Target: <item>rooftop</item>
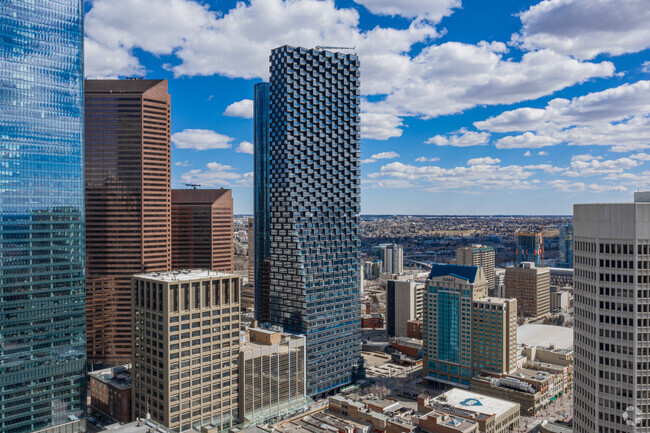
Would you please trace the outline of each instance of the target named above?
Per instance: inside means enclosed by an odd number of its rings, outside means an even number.
[[[167,80],[156,79],[144,80],[129,80],[107,79],[89,79],[85,81],[85,93],[142,93]]]
[[[144,279],[148,279],[160,281],[187,281],[229,276],[236,276],[235,274],[223,273],[224,272],[196,269],[192,269],[190,270],[182,270],[166,272],[154,272],[138,274],[133,275],[133,277]]]
[[[542,346],[549,347],[552,345],[559,349],[567,349],[573,347],[573,329],[565,327],[551,325],[537,324],[525,324],[517,328],[517,341],[519,345],[534,346]]]
[[[293,348],[305,345],[305,337],[298,334],[281,333],[280,348],[279,347],[280,353],[288,353],[289,349],[285,343],[290,343],[290,346]],[[249,338],[245,341],[241,341],[240,346],[240,352],[248,352],[263,348],[268,348],[274,344],[265,344],[261,342],[251,342]],[[264,331],[262,333],[275,334],[280,333],[267,330],[263,330],[259,328],[250,328],[256,332]]]
[[[502,305],[511,300],[509,299],[493,297],[490,297],[486,298],[478,299],[474,300],[474,303],[482,303],[487,304]]]
[[[232,190],[222,188],[220,189],[171,189],[171,199],[173,205],[186,204],[190,204],[197,205],[201,204],[206,205],[211,205]]]
[[[458,388],[454,388],[433,399],[436,401],[447,404],[466,411],[491,415],[500,416],[508,412],[514,408],[518,408],[519,404],[475,393]]]
[[[476,422],[471,420],[456,417],[433,410],[425,414],[420,416],[420,419],[424,419],[430,417],[437,418],[438,424],[447,427],[448,429],[455,430],[463,432],[471,428],[476,425]]]
[[[89,375],[115,388],[123,390],[131,388],[131,364],[113,367],[95,371],[89,373]]]
[[[521,379],[526,379],[544,382],[551,377],[551,374],[547,372],[531,370],[529,369],[521,368],[508,375],[509,376]]]
[[[430,280],[436,277],[447,276],[452,276],[467,280],[470,283],[474,283],[478,272],[478,267],[476,266],[450,265],[448,264],[433,264],[429,278]]]
[[[573,276],[575,271],[571,268],[562,268],[550,267],[549,270],[551,275],[558,275]]]
[[[142,422],[140,421],[135,421],[130,423],[119,426],[115,428],[108,428],[111,426],[107,426],[107,431],[111,433],[149,433],[150,429],[154,429],[151,431],[158,433],[167,433],[171,431],[151,421]]]

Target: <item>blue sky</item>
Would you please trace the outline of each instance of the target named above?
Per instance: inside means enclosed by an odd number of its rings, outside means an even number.
[[[234,189],[235,213],[252,213],[252,84],[267,78],[269,50],[283,44],[354,46],[361,60],[362,102],[362,214],[570,214],[574,203],[606,201],[630,201],[633,190],[650,188],[650,58],[650,10],[646,0],[547,0],[543,1],[379,0],[253,0],[245,1],[145,0],[94,0],[86,3],[86,76],[91,77],[141,76],[168,79],[172,102],[172,187],[190,183]]]

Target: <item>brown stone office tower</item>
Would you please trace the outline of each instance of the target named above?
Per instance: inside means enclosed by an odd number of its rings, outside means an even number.
[[[234,267],[233,246],[233,204],[232,191],[228,189],[173,189],[172,194],[172,269],[176,270],[187,269],[200,269],[232,272]]]
[[[131,276],[136,273],[171,270],[170,123],[170,99],[166,80],[87,80],[85,88],[85,157],[87,324],[87,351],[89,364],[113,365],[131,362]]]

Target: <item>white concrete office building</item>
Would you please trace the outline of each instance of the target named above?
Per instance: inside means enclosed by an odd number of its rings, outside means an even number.
[[[634,203],[618,204],[587,204],[574,206],[575,253],[574,258],[575,353],[574,382],[574,432],[579,433],[650,432],[650,192],[636,193]]]
[[[408,337],[407,322],[416,319],[422,319],[425,287],[424,283],[419,283],[412,280],[407,281],[393,280],[387,281],[387,292],[386,323],[388,335],[394,337]]]

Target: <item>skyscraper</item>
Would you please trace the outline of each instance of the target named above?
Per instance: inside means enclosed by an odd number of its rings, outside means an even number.
[[[134,273],[170,270],[171,266],[170,125],[170,100],[166,80],[86,80],[86,98],[86,228],[87,324],[88,362],[107,366],[131,362],[131,301],[130,278]]]
[[[269,93],[269,83],[262,82],[254,86],[254,195],[254,270],[255,316],[259,321],[264,322],[269,320],[269,302],[265,301],[269,299],[269,275],[264,275],[264,269],[269,267],[270,253],[270,220],[269,189],[270,185],[269,176],[270,163],[269,130],[269,112],[270,108]]]
[[[424,307],[423,374],[425,378],[446,384],[458,385],[468,388],[472,377],[472,304],[475,299],[483,299],[487,294],[487,282],[482,268],[474,266],[446,265],[434,264],[427,283]]]
[[[186,270],[173,272],[137,274],[133,276],[133,381],[132,412],[136,418],[144,418],[148,413],[153,420],[177,432],[200,431],[203,426],[209,431],[225,431],[238,422],[238,366],[240,335],[240,278],[236,275],[204,270]]]
[[[560,254],[559,261],[556,265],[557,267],[568,268],[573,268],[573,224],[569,224],[560,228],[559,241],[559,252]]]
[[[541,232],[518,232],[517,234],[516,263],[528,262],[532,262],[537,266],[542,266],[543,246],[543,237]]]
[[[67,431],[72,433],[85,430],[86,392],[85,369],[84,194],[83,97],[83,2],[79,0],[66,2],[14,0],[0,3],[0,150],[2,163],[0,169],[0,338],[0,431],[7,433]]]
[[[233,201],[231,189],[175,189],[171,191],[172,262],[172,269],[176,270],[185,269],[201,269],[232,272],[234,267],[233,224]]]
[[[388,280],[386,292],[386,327],[388,336],[395,337],[405,337],[408,335],[407,328],[407,322],[417,319],[422,319],[423,310],[424,284],[412,280],[408,281]]]
[[[428,280],[425,295],[423,322],[423,376],[435,382],[469,388],[472,377],[484,371],[496,373],[508,373],[516,368],[517,350],[517,338],[516,329],[517,321],[517,300],[488,297],[488,283],[482,267],[474,266],[450,265],[434,264]]]
[[[455,263],[459,265],[472,266],[482,266],[486,277],[488,281],[489,292],[491,296],[495,295],[496,284],[495,269],[495,253],[493,248],[485,245],[471,245],[471,246],[456,248]]]
[[[307,339],[308,395],[314,395],[338,388],[352,381],[362,368],[360,361],[360,193],[359,62],[357,55],[322,50],[284,46],[272,50],[270,73],[269,167],[270,229],[270,299],[269,312],[271,322],[283,326],[285,331],[305,334]],[[263,179],[256,178],[259,188],[264,189]]]
[[[395,274],[401,274],[403,271],[403,248],[396,244],[387,244],[379,246],[381,256],[383,271],[384,273]]]
[[[534,263],[528,262],[523,262],[515,266],[510,266],[506,268],[505,279],[505,298],[517,298],[518,314],[523,317],[527,317],[535,319],[544,317],[550,313],[550,269],[546,267],[537,267]]]
[[[509,373],[517,368],[517,300],[492,297],[487,297],[482,299],[474,300],[472,307],[472,360],[474,375],[484,371],[496,373]]]
[[[650,348],[648,344],[648,330],[650,319],[650,192],[635,193],[634,203],[620,204],[587,204],[574,206],[574,251],[575,255],[574,298],[575,317],[574,336],[575,363],[574,372],[574,430],[578,433],[607,432],[650,432],[647,421],[650,380]]]

